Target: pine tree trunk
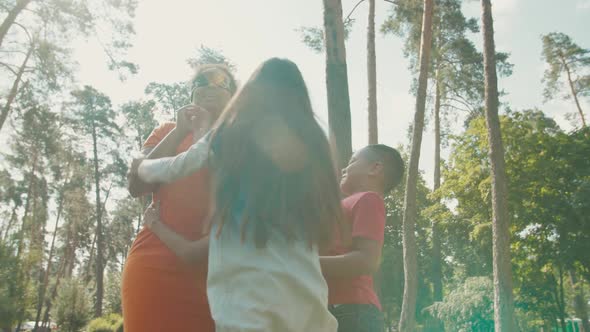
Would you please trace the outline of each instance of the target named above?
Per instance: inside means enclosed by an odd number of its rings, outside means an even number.
[[[348,81],[347,73],[346,54],[344,40],[344,32],[341,0],[323,0],[324,8],[324,25],[326,49],[326,77],[329,123],[330,129],[336,144],[338,165],[341,169],[347,164],[352,153],[351,130],[351,120]]]
[[[70,240],[68,242],[67,250],[68,254],[66,262],[67,264],[65,268],[64,275],[65,279],[70,279],[72,276],[76,261],[76,251],[80,244],[80,240],[77,233],[75,233],[70,236]],[[92,244],[94,247],[94,242]],[[94,241],[96,240],[95,236]]]
[[[433,0],[424,0],[424,5],[420,51],[420,68],[413,129],[412,144],[408,168],[402,230],[403,238],[404,284],[403,300],[399,328],[400,332],[415,332],[415,322],[417,287],[417,251],[415,235],[415,226],[417,215],[416,199],[420,152],[424,123],[426,97],[431,48],[432,32]]]
[[[78,246],[79,240],[76,235],[69,231],[65,243],[67,244],[63,260],[57,275],[55,284],[51,293],[50,297],[48,299],[47,304],[43,318],[43,326],[47,326],[49,319],[49,314],[51,310],[53,301],[57,295],[57,293],[60,283],[63,278],[71,278],[75,260],[75,253]]]
[[[23,280],[23,289],[29,289],[30,275],[27,270],[27,273],[23,273],[23,270],[21,269],[19,274],[17,277]],[[24,307],[21,307],[19,312],[18,315],[18,322],[16,331],[21,331],[20,328],[21,327],[23,322],[26,317],[26,312],[27,308],[23,306]]]
[[[96,127],[93,121],[92,126],[93,154],[95,156],[93,161],[94,165],[95,191],[96,197],[96,245],[97,251],[95,267],[96,265],[96,288],[95,317],[99,317],[102,316],[102,306],[104,289],[103,288],[103,247],[102,212],[102,206],[100,196],[100,180],[98,152],[97,145],[98,144],[97,139]]]
[[[24,249],[24,235],[26,230],[28,215],[30,211],[31,200],[35,200],[35,192],[34,188],[36,184],[35,177],[38,156],[38,152],[35,150],[33,154],[32,168],[31,168],[29,184],[27,191],[23,217],[22,218],[21,228],[19,232],[19,239],[17,249],[17,256],[19,260]]]
[[[95,232],[93,239],[92,244],[91,242],[90,253],[88,263],[83,279],[87,281],[91,280],[90,278],[92,270],[92,264],[94,260],[94,256],[96,245],[97,238],[97,234]]]
[[[0,26],[0,46],[1,46],[10,28],[14,23],[17,17],[32,0],[19,0],[15,5],[9,12]]]
[[[0,132],[6,120],[11,109],[12,104],[16,98],[18,91],[19,86],[27,64],[34,49],[34,45],[31,45],[18,71],[10,91],[6,99],[6,102],[2,109],[0,113]]]
[[[84,275],[83,280],[89,281],[92,268],[92,264],[94,259],[94,254],[96,250],[97,246],[97,233],[95,233],[93,239],[90,250],[90,253],[88,263],[86,269],[86,271]],[[105,207],[109,197],[111,189],[112,189],[112,182],[109,188],[106,193],[104,202],[102,204],[102,211],[105,211]]]
[[[55,284],[46,302],[46,306],[43,318],[42,326],[47,326],[49,319],[49,314],[51,310],[53,301],[57,295],[57,291],[59,287],[61,280],[64,276],[66,274],[66,270],[69,263],[68,260],[69,255],[65,254],[57,274]],[[68,247],[70,246],[68,243]]]
[[[584,293],[583,286],[582,282],[577,279],[576,272],[573,268],[569,269],[570,282],[574,291],[574,301],[573,305],[575,313],[578,318],[582,320],[583,332],[590,332],[590,325],[588,321],[588,312],[587,303],[585,299]]]
[[[442,253],[440,235],[440,227],[437,221],[432,221],[432,268],[433,290],[433,301],[438,302],[443,301]],[[441,143],[440,120],[441,97],[442,91],[439,73],[437,69],[436,74],[435,104],[434,109],[435,145],[434,164],[434,192],[440,188],[441,180]],[[439,319],[435,318],[435,331],[444,331],[444,325]]]
[[[562,331],[567,331],[566,326],[566,317],[567,315],[565,309],[565,302],[564,281],[563,270],[560,266],[559,269],[559,291],[558,298],[559,302],[558,303],[559,307],[560,323]]]
[[[566,71],[568,82],[569,88],[570,86],[570,91],[574,100],[581,119],[583,127],[585,128],[587,126],[586,123],[583,111],[580,104],[577,93],[574,86],[571,75],[571,71],[563,55],[561,55],[562,64],[563,64]]]
[[[437,70],[436,77],[435,106],[434,111],[435,141],[434,172],[434,192],[440,188],[441,180],[441,144],[440,121],[441,93],[441,89],[440,76]],[[442,257],[440,241],[440,232],[439,227],[436,222],[433,222],[432,227],[432,249],[433,261],[432,265],[433,281],[433,293],[434,301],[442,301]]]
[[[516,331],[512,290],[512,280],[510,246],[509,217],[507,199],[508,195],[503,146],[498,111],[499,105],[494,38],[493,21],[490,0],[482,0],[482,27],[484,43],[485,98],[486,118],[489,146],[489,156],[492,173],[492,214],[493,236],[493,266],[494,288],[494,319],[496,332],[507,332]]]
[[[27,192],[27,197],[25,205],[25,209],[22,220],[17,251],[17,257],[20,261],[24,248],[24,237],[27,227],[27,222],[29,211],[30,213],[31,200],[35,200],[35,184],[36,186],[35,175],[36,171],[38,154],[35,149],[33,156],[32,168],[30,174],[29,186]],[[24,289],[28,289],[29,279],[29,271],[24,272],[25,266],[20,266],[17,271],[14,277],[18,280],[23,280]],[[18,316],[17,331],[20,331],[26,308],[22,307],[19,311]]]
[[[369,11],[367,35],[367,61],[368,83],[368,140],[369,144],[378,144],[378,132],[377,109],[376,80],[376,64],[375,29],[375,0],[369,0]]]
[[[17,216],[16,212],[19,207],[19,205],[15,204],[12,210],[10,219],[9,220],[8,224],[1,234],[0,235],[0,240],[4,242],[9,234],[9,232],[17,218]]]
[[[31,220],[31,227],[30,231],[31,235],[31,239],[29,251],[39,256],[37,256],[28,269],[27,273],[33,276],[32,280],[36,285],[38,289],[38,298],[41,298],[42,285],[43,281],[43,274],[37,274],[36,271],[43,272],[43,262],[45,243],[45,236],[46,218],[38,218],[38,206],[41,202],[37,199],[33,199],[33,204]],[[43,193],[38,193],[35,198],[39,197],[42,201]],[[39,264],[36,269],[32,266]]]
[[[35,250],[39,250],[42,255],[44,236],[43,238],[42,232],[44,231],[44,227],[41,228],[36,225],[37,217],[37,211],[38,213],[37,207],[39,202],[37,198],[43,194],[39,193],[36,193],[32,196],[35,198],[31,201],[33,202],[33,207],[31,210],[31,218],[30,228],[31,240],[30,244],[29,251]],[[40,266],[40,271],[42,268]]]
[[[45,302],[45,296],[49,281],[49,276],[51,272],[53,255],[55,246],[55,241],[57,234],[58,228],[63,206],[63,192],[60,196],[60,199],[58,207],[56,221],[52,237],[46,270],[44,276],[39,297],[37,308],[37,312],[35,321],[35,325],[33,331],[37,331],[41,317],[42,309]]]

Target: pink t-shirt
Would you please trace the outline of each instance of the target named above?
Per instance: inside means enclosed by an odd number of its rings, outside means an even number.
[[[377,241],[381,247],[384,241],[385,213],[385,205],[383,199],[379,194],[372,192],[361,192],[351,195],[342,201],[346,225],[345,229],[350,229],[352,233],[347,236],[343,237],[340,231],[336,231],[334,239],[334,243],[331,247],[325,254],[329,256],[341,255],[351,251],[351,241],[343,240],[347,238],[363,238]],[[327,280],[329,291],[329,304],[372,304],[381,310],[381,305],[377,295],[373,288],[373,279],[371,275],[364,275],[354,278],[330,278]]]

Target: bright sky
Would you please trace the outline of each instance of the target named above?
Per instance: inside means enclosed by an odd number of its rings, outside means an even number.
[[[327,103],[325,93],[324,54],[315,54],[300,41],[299,26],[322,26],[322,2],[318,0],[252,0],[248,1],[228,0],[146,0],[140,1],[135,21],[136,37],[128,59],[140,65],[140,73],[124,82],[119,81],[116,74],[106,70],[105,61],[99,48],[92,43],[78,47],[75,56],[80,65],[80,83],[91,85],[110,96],[116,105],[134,99],[142,98],[145,86],[150,82],[174,82],[188,79],[191,72],[185,60],[194,54],[200,44],[219,49],[237,65],[239,81],[245,81],[258,64],[267,58],[276,56],[289,58],[298,64],[306,79],[316,113],[327,123]],[[554,31],[564,32],[582,47],[590,48],[590,0],[492,0],[495,21],[497,50],[511,53],[510,61],[515,65],[512,77],[500,80],[500,87],[509,93],[503,100],[516,109],[539,107],[552,116],[565,128],[571,128],[563,114],[576,111],[571,101],[542,102],[542,79],[544,64],[541,58],[541,35]],[[380,142],[394,146],[407,143],[407,128],[413,117],[415,98],[409,93],[411,77],[401,50],[402,42],[398,37],[377,33],[377,70],[379,133]],[[367,119],[366,32],[368,5],[363,3],[355,13],[356,22],[346,46],[352,116],[353,148],[359,148],[367,143]],[[432,185],[433,153],[433,134],[430,126],[424,134],[420,166],[428,183]],[[465,1],[464,10],[467,17],[480,17],[480,1]],[[377,25],[383,23],[391,5],[383,1],[377,0]],[[343,0],[344,14],[348,13],[358,0]],[[481,49],[481,38],[478,34],[473,37]],[[586,101],[584,106],[587,110],[589,105]]]

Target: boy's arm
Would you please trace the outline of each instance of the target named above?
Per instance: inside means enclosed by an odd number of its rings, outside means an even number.
[[[324,276],[330,278],[349,278],[374,274],[378,269],[380,264],[385,225],[385,206],[382,197],[375,193],[370,192],[362,195],[354,205],[352,209],[352,243],[350,247],[350,251],[344,254],[333,256],[324,256],[320,257],[320,263]]]
[[[380,264],[381,252],[381,244],[377,241],[359,237],[354,237],[352,245],[352,250],[346,254],[334,256],[324,256],[320,257],[320,263],[323,275],[329,278],[352,278],[364,275],[370,275],[376,273]]]
[[[189,241],[176,233],[160,221],[159,217],[160,215],[159,208],[152,204],[146,211],[144,215],[144,223],[173,253],[186,263],[194,264],[199,263],[207,257],[208,251],[209,240],[208,236],[196,241]]]

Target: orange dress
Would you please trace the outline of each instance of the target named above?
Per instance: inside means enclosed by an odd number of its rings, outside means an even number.
[[[207,261],[196,267],[184,263],[177,257],[149,230],[145,228],[137,235],[126,261],[122,281],[122,299],[124,322],[124,331],[129,332],[195,331],[204,332],[214,331],[214,325],[208,305],[206,293]],[[154,195],[154,200],[160,200],[160,219],[177,233],[190,240],[196,240],[203,237],[203,225],[208,214],[209,202],[209,179],[207,170],[202,170],[190,176],[180,179],[175,182],[161,186]],[[143,147],[154,147],[175,127],[175,123],[166,123],[153,131]],[[188,135],[177,149],[176,153],[180,153],[188,149],[193,144],[192,135]]]

